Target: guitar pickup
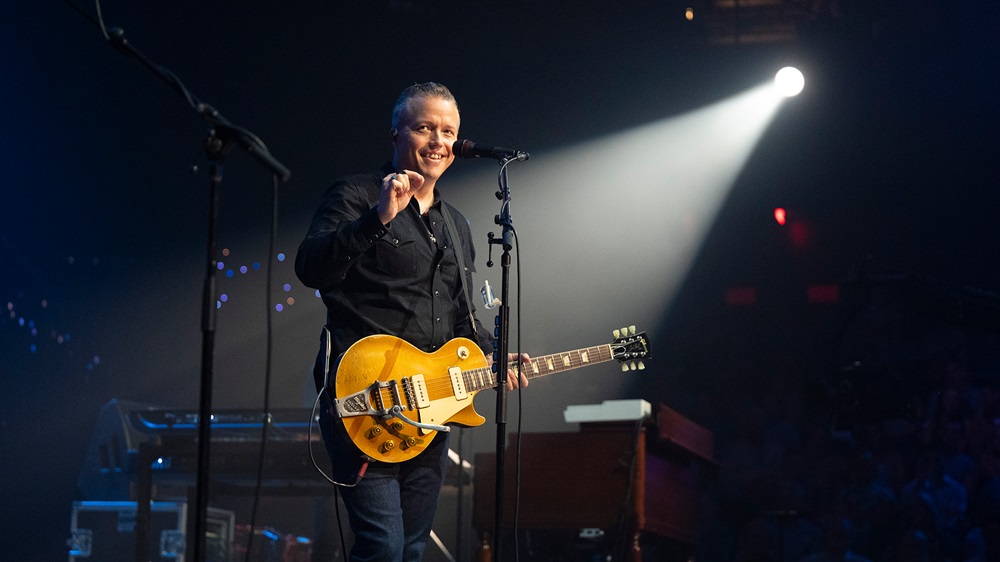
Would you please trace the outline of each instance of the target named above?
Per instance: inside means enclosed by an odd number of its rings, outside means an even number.
[[[462,375],[462,370],[458,367],[452,367],[448,370],[454,396],[455,400],[466,400],[469,396]]]
[[[410,377],[410,381],[413,392],[413,402],[416,408],[425,408],[430,406],[430,400],[423,374],[417,374]]]

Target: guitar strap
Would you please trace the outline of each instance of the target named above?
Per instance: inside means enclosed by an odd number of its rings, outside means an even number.
[[[473,313],[474,310],[466,278],[467,269],[464,258],[464,252],[462,246],[462,242],[457,235],[457,229],[454,223],[449,206],[442,201],[441,206],[447,229],[452,242],[453,247],[459,267],[459,275],[469,312],[469,319],[473,334],[478,338],[478,334]]]

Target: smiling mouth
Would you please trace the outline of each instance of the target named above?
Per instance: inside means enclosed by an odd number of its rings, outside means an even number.
[[[434,153],[430,153],[432,154],[428,154],[424,155],[425,158],[436,161],[440,161],[444,159],[444,156],[440,154]]]

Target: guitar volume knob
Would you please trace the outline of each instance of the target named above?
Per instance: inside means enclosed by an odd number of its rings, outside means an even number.
[[[387,453],[395,448],[395,444],[393,440],[389,440],[382,444],[381,449],[383,453]]]
[[[379,436],[382,432],[382,428],[379,426],[373,426],[369,431],[369,438],[373,438]]]

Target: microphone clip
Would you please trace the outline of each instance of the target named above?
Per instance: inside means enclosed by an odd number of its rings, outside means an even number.
[[[481,289],[481,294],[485,308],[489,309],[493,309],[502,304],[500,300],[496,298],[489,284],[488,280],[484,280],[484,285]]]

